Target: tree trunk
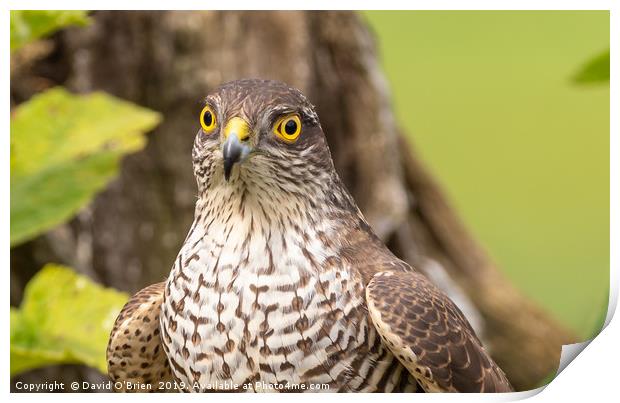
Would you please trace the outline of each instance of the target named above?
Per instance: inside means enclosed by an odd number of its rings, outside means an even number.
[[[558,367],[561,345],[576,340],[568,331],[514,289],[459,221],[436,182],[431,178],[396,125],[387,84],[377,59],[374,39],[358,14],[350,12],[96,12],[91,27],[70,29],[54,38],[55,51],[30,69],[30,73],[80,92],[102,90],[164,113],[164,122],[150,135],[146,149],[123,160],[120,176],[71,223],[12,252],[13,302],[18,299],[27,276],[19,263],[38,267],[50,259],[65,261],[102,283],[130,292],[165,278],[192,222],[196,191],[190,156],[202,98],[222,82],[244,77],[279,79],[301,89],[316,106],[332,152],[336,168],[376,232],[396,254],[424,272],[461,306],[492,354],[518,390],[533,388]],[[27,85],[12,85],[12,99],[29,97]]]

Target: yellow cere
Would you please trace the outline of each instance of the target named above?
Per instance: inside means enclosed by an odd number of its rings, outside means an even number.
[[[224,138],[228,138],[230,134],[236,134],[239,141],[243,141],[247,139],[250,135],[251,130],[249,124],[243,119],[239,117],[234,117],[227,121],[224,131]]]

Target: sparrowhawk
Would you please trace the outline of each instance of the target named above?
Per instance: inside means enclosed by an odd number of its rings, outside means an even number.
[[[277,81],[249,79],[226,83],[206,97],[192,153],[193,165],[198,191],[194,221],[166,281],[147,287],[131,298],[116,320],[107,351],[110,375],[123,391],[132,383],[152,386],[155,391],[172,386],[185,391],[237,390],[245,391],[425,391],[502,392],[513,390],[504,373],[492,360],[461,311],[444,293],[427,280],[424,275],[393,255],[372,230],[336,173],[325,136],[314,108],[301,92]]]

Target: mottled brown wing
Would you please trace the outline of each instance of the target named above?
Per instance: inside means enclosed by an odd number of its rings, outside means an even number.
[[[509,392],[513,390],[504,373],[489,356],[462,313],[449,298],[433,285],[422,275],[413,271],[384,271],[376,274],[365,289],[369,312],[373,322],[384,342],[398,359],[410,372],[426,392]]]
[[[174,379],[172,375],[167,357],[163,349],[160,336],[159,318],[165,283],[154,284],[139,291],[124,306],[116,320],[111,332],[107,350],[108,374],[115,383],[115,390],[121,392],[140,392],[144,391],[163,392],[171,389],[160,389],[160,382],[168,382]]]

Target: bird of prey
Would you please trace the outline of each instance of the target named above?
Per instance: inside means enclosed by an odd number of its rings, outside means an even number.
[[[226,83],[206,97],[192,153],[194,172],[199,191],[194,221],[166,281],[149,286],[133,296],[118,316],[111,334],[107,354],[110,375],[118,390],[137,390],[146,386],[153,390],[176,389],[183,391],[332,391],[508,392],[513,390],[504,373],[490,357],[459,308],[418,271],[394,256],[373,232],[336,172],[316,110],[300,91],[278,81],[247,79]]]

